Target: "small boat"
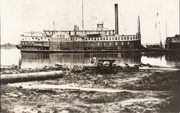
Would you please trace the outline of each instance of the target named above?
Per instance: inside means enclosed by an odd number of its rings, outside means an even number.
[[[21,46],[20,45],[16,45],[17,49],[21,49]]]

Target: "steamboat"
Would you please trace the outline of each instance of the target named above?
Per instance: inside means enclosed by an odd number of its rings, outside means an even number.
[[[103,24],[104,23],[98,24],[97,25],[97,30],[79,30],[79,27],[76,25],[74,25],[74,30],[66,30],[62,31],[52,30],[43,30],[43,32],[39,33],[35,32],[27,33],[22,34],[20,44],[16,46],[23,52],[109,52],[116,51],[114,52],[127,51],[139,51],[143,50],[143,46],[141,44],[140,22],[140,17],[138,17],[138,31],[136,34],[132,35],[119,35],[118,24],[118,4],[115,4],[115,30],[110,30],[104,29]]]

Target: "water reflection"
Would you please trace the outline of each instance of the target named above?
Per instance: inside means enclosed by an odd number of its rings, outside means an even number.
[[[116,59],[116,64],[124,65],[124,63],[127,63],[131,65],[142,63],[149,63],[154,65],[173,66],[180,66],[180,54],[172,55],[174,54],[163,54],[161,53],[157,54],[145,53],[147,54],[137,53],[21,53],[22,60],[22,64],[21,67],[23,68],[27,67],[26,68],[32,67],[30,68],[49,66],[54,66],[54,65],[56,62],[64,64],[65,63],[69,65],[90,65],[90,58],[96,57],[97,60],[102,59]]]
[[[52,54],[46,53],[21,53],[22,57],[22,67],[36,67],[51,66],[55,66],[53,65],[57,62],[60,63],[65,63],[69,65],[76,65],[74,64],[83,65],[89,65],[90,63],[90,58],[96,57],[97,60],[102,59],[116,59],[116,63],[119,64],[129,63],[130,64],[136,64],[140,63],[141,59],[141,54],[139,53],[125,53],[127,54],[121,53],[50,53]]]
[[[179,66],[180,68],[180,53],[178,54],[169,54],[165,56],[165,60],[166,60],[168,65]]]
[[[15,48],[11,49],[1,49],[1,64],[0,62],[1,66],[8,65],[12,65],[13,64],[17,65],[19,60],[21,57],[20,50],[19,50]]]

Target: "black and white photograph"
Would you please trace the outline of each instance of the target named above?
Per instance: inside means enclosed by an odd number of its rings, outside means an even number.
[[[180,0],[0,0],[1,24],[0,26],[1,46],[1,113],[180,113]]]

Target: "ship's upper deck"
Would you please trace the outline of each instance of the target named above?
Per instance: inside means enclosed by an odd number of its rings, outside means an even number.
[[[139,35],[138,33],[135,35],[117,35],[113,34],[113,30],[109,30],[109,32],[107,31],[90,31],[92,32],[88,31],[83,31],[76,34],[69,35],[69,30],[68,32],[66,31],[62,31],[54,32],[51,36],[50,38],[48,35],[48,38],[45,34],[40,36],[36,35],[32,34],[34,35],[22,35],[21,37],[21,41],[63,41],[67,42],[72,41],[84,41],[88,42],[95,41],[136,41],[141,39],[140,33]],[[86,33],[87,34],[82,34],[82,33]],[[104,34],[106,33],[107,35]]]
[[[63,32],[69,34],[71,36],[75,35],[82,36],[87,36],[90,35],[88,36],[95,35],[107,36],[111,36],[115,35],[115,34],[114,30],[76,30],[78,31],[74,30],[61,31],[51,30],[43,30],[45,33],[47,37],[51,37],[52,36],[56,33],[62,33]]]

